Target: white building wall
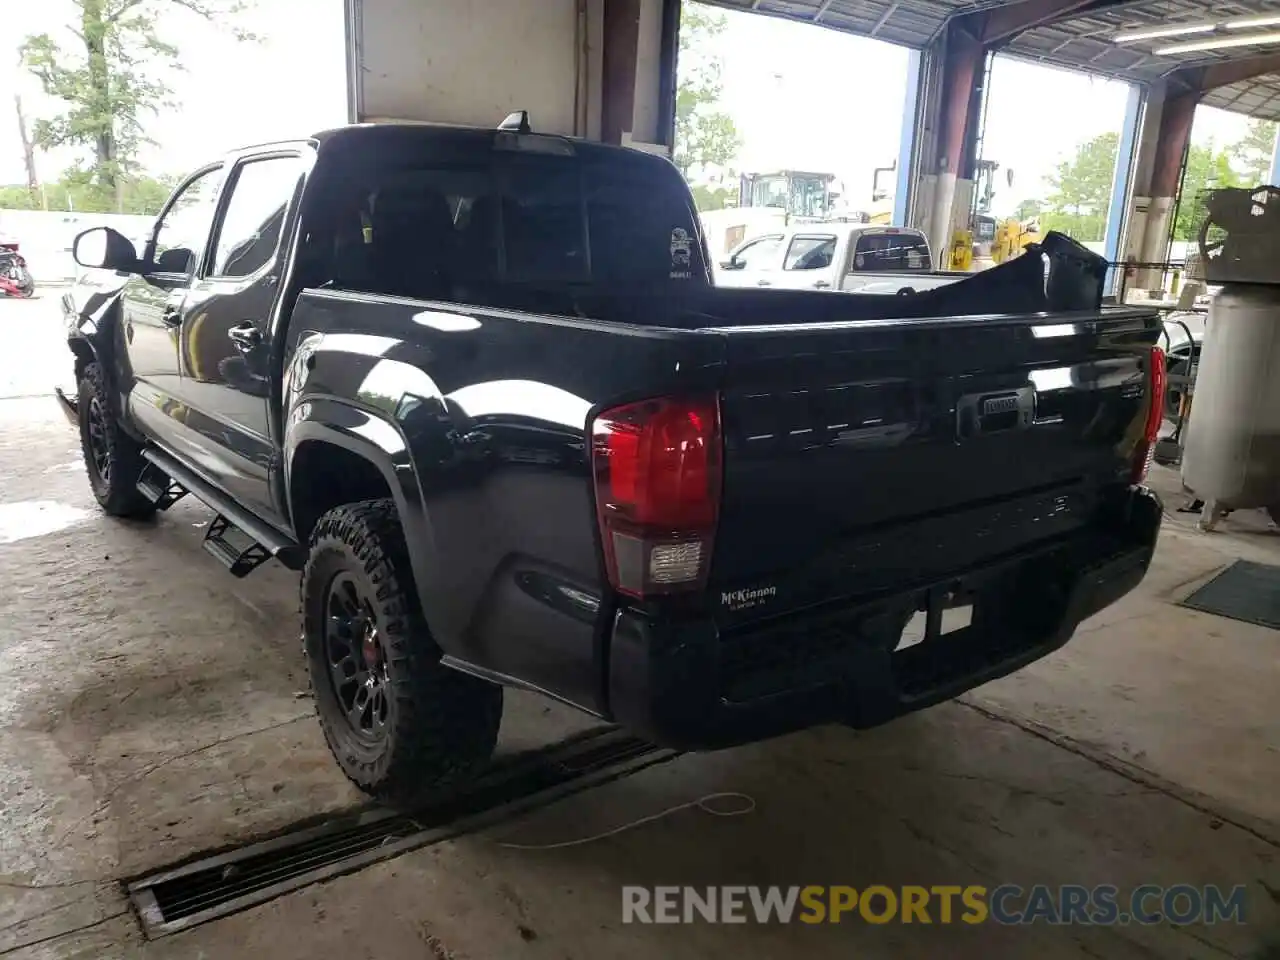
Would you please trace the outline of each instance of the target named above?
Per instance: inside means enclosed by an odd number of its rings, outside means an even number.
[[[495,125],[513,110],[528,109],[535,130],[569,135],[589,132],[579,128],[587,111],[581,100],[589,94],[579,77],[590,72],[589,29],[587,9],[599,6],[591,0],[460,0],[347,0],[349,29],[348,72],[353,89],[353,120],[415,120],[484,126]]]

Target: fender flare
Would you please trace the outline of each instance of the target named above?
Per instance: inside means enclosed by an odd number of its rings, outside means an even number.
[[[128,391],[123,385],[131,376],[122,361],[122,351],[117,348],[117,340],[121,333],[121,302],[118,295],[113,295],[97,314],[78,312],[73,325],[68,329],[66,341],[79,366],[81,349],[87,350],[92,362],[96,362],[102,369],[109,387],[110,413],[125,426],[126,430],[132,430],[123,414],[126,408],[125,397]]]
[[[433,541],[421,486],[409,447],[399,427],[391,420],[356,404],[332,397],[300,399],[286,419],[284,441],[282,446],[285,500],[295,535],[299,534],[293,492],[293,465],[298,450],[304,443],[317,442],[331,444],[365,460],[378,470],[391,492],[404,534],[416,587],[424,611],[431,608],[432,584],[437,582],[438,563],[431,546]]]

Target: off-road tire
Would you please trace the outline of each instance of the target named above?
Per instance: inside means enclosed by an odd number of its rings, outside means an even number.
[[[142,455],[142,446],[124,431],[111,411],[110,390],[100,364],[92,363],[85,367],[78,385],[78,416],[82,453],[92,492],[103,511],[112,516],[139,519],[149,518],[155,514],[156,506],[137,490],[137,484],[146,463]],[[94,454],[94,443],[105,443],[105,450],[99,457]],[[98,466],[101,459],[106,469]],[[96,438],[90,439],[96,429]]]
[[[503,688],[442,665],[441,651],[430,634],[418,603],[404,538],[393,502],[385,498],[345,505],[329,511],[318,522],[311,537],[308,560],[301,581],[303,643],[317,713],[329,747],[343,772],[357,787],[376,798],[399,805],[410,804],[430,790],[468,778],[490,758],[496,744],[503,706]],[[385,658],[388,715],[381,742],[364,741],[351,724],[331,676],[326,625],[329,621],[330,585],[341,575],[353,578],[361,595],[371,607]]]

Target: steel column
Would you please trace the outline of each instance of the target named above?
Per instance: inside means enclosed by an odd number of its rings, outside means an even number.
[[[620,144],[624,134],[632,129],[635,103],[641,0],[604,0],[603,15],[602,140],[607,143]]]
[[[1188,90],[1167,96],[1162,110],[1151,181],[1151,197],[1172,197],[1176,195],[1181,176],[1184,156],[1189,140],[1196,107],[1201,96],[1199,90]]]
[[[1132,176],[1136,163],[1135,149],[1143,102],[1143,90],[1139,85],[1130,84],[1124,118],[1118,143],[1104,242],[1104,255],[1108,261],[1115,262],[1120,258],[1120,244],[1125,225],[1125,212],[1129,206]],[[1117,272],[1110,270],[1107,279],[1107,290],[1113,289]]]
[[[911,207],[916,138],[916,121],[922,69],[922,56],[920,50],[910,50],[908,55],[907,80],[903,104],[903,119],[900,135],[892,223],[896,225],[906,225]]]

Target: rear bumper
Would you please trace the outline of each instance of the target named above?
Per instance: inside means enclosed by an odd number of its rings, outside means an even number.
[[[867,728],[948,699],[1027,665],[1064,645],[1081,621],[1115,602],[1139,584],[1149,567],[1162,517],[1161,501],[1149,490],[1134,488],[1118,494],[1106,508],[1102,528],[1012,555],[936,584],[922,584],[904,592],[833,611],[786,616],[743,630],[720,632],[710,618],[678,623],[655,623],[631,611],[620,611],[614,620],[609,657],[610,704],[615,720],[659,744],[681,749],[710,749],[759,740],[820,723],[839,722]],[[902,625],[930,592],[959,590],[974,602],[971,626],[894,652]]]

